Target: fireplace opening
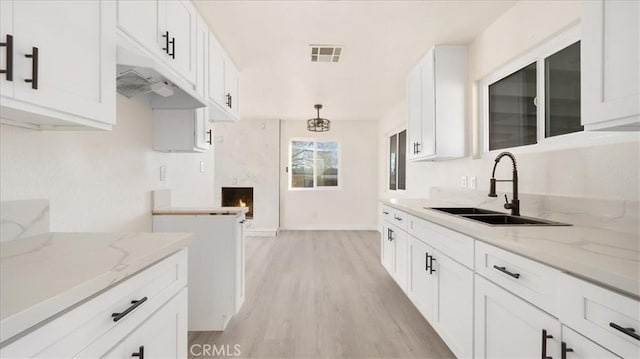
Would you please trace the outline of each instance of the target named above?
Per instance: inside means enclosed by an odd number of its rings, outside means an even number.
[[[248,207],[248,211],[246,215],[247,218],[253,218],[253,187],[222,187],[222,207]]]

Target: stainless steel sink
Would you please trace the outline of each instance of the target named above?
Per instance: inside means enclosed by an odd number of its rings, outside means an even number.
[[[454,215],[461,218],[475,221],[494,226],[572,226],[569,224],[542,219],[511,215],[494,211],[484,209],[468,207],[435,207],[431,208],[425,207],[425,208],[439,211]]]
[[[505,214],[500,212],[489,210],[479,208],[465,207],[423,207],[426,209],[430,209],[456,215],[466,215],[487,214]]]

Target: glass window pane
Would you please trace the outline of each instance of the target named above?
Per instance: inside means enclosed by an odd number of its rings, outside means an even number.
[[[316,169],[317,187],[329,187],[338,186],[338,142],[317,142],[316,159]]]
[[[533,144],[537,143],[537,111],[535,102],[536,92],[536,62],[494,83],[489,86],[489,149],[492,150]]]
[[[309,141],[291,141],[291,184],[292,188],[313,188],[313,170],[314,158],[313,160],[314,143]]]
[[[397,188],[400,190],[405,190],[406,188],[406,138],[407,131],[405,130],[398,134],[398,159],[397,163],[398,177],[397,175],[398,181]]]
[[[397,144],[398,136],[394,134],[394,135],[390,137],[389,160],[389,190],[396,190],[397,188]]]
[[[583,131],[583,126],[581,125],[580,82],[580,42],[577,42],[550,56],[545,59],[545,137],[550,137],[574,132]]]

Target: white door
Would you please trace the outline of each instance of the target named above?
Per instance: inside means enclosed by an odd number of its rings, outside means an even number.
[[[435,320],[435,302],[436,298],[435,293],[437,289],[436,284],[436,273],[437,269],[432,267],[432,263],[430,255],[434,255],[434,250],[429,246],[409,235],[409,268],[408,289],[409,297],[425,318],[431,322]]]
[[[582,2],[582,25],[583,37],[581,41],[581,53],[582,125],[588,125],[603,121],[614,120],[622,122],[630,121],[638,124],[640,113],[640,3],[636,1],[613,1],[594,0]]]
[[[15,73],[15,71],[10,64],[15,60],[15,53],[11,54],[15,48],[12,42],[13,32],[13,13],[12,9],[13,5],[13,1],[0,1],[0,42],[5,43],[5,45],[0,48],[0,68],[6,72],[1,74],[0,75],[0,95],[2,96],[13,97],[13,88],[14,80],[11,79]],[[8,55],[12,55],[10,60]]]
[[[560,347],[560,324],[557,320],[541,310],[498,286],[477,275],[475,275],[475,358],[503,358],[508,359],[544,357],[549,356],[559,359]]]
[[[436,276],[437,298],[435,302],[435,326],[438,332],[457,357],[462,358],[473,357],[473,272],[440,252],[434,251],[432,263]]]
[[[145,358],[187,358],[187,288],[184,289],[142,324],[132,333],[128,337],[125,341],[125,358],[131,358],[134,353],[140,353],[141,349]]]
[[[408,271],[408,260],[407,256],[408,250],[408,237],[407,233],[395,227],[392,227],[393,231],[395,246],[395,251],[394,255],[395,259],[394,277],[399,286],[406,292],[407,285]]]
[[[169,50],[165,57],[169,65],[188,82],[195,85],[196,83],[196,68],[197,46],[196,35],[197,13],[189,1],[162,1],[159,10],[161,33],[169,32]]]
[[[421,98],[422,107],[421,130],[422,144],[418,149],[418,157],[426,157],[435,155],[435,112],[435,71],[436,69],[434,49],[431,49],[424,58],[422,64],[421,81],[422,85]]]
[[[116,53],[115,30],[115,3],[110,1],[13,1],[14,55],[14,95],[16,99],[108,124],[115,124],[115,67]]]
[[[119,29],[133,39],[140,45],[155,55],[159,56],[161,55],[165,56],[167,51],[162,49],[166,45],[166,37],[162,37],[165,33],[160,33],[158,18],[159,4],[158,0],[118,0],[117,5],[117,22]]]
[[[225,59],[225,90],[227,98],[227,105],[230,113],[237,117],[239,113],[239,75],[238,71],[235,66],[227,56]]]
[[[408,142],[407,155],[409,159],[416,158],[418,155],[418,148],[422,142],[422,122],[421,83],[421,67],[419,64],[409,73],[407,83],[408,129]]]
[[[208,96],[209,100],[217,104],[222,108],[226,108],[225,103],[225,60],[224,51],[213,34],[209,34],[209,44],[208,73],[209,77],[208,82]]]
[[[562,345],[561,350],[565,353],[560,357],[568,359],[593,359],[616,358],[621,358],[597,344],[571,329],[563,325],[562,328]]]

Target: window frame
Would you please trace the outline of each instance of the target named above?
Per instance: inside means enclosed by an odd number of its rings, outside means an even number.
[[[407,164],[409,163],[408,158],[408,146],[409,141],[408,132],[408,127],[401,127],[387,133],[385,137],[386,137],[386,141],[385,154],[386,160],[385,164],[386,170],[385,169],[386,185],[385,190],[391,192],[396,192],[405,193],[408,187]],[[398,189],[398,182],[399,174],[397,170],[396,175],[396,190],[390,188],[390,166],[389,166],[391,158],[390,157],[390,152],[391,136],[398,135],[405,130],[407,134],[405,142],[405,189]],[[399,143],[395,146],[399,149]],[[397,163],[395,167],[398,167]]]
[[[539,152],[567,148],[573,148],[593,145],[592,139],[606,143],[619,142],[617,139],[625,136],[612,136],[608,134],[589,132],[584,130],[566,134],[549,137],[545,137],[545,72],[545,59],[554,54],[577,42],[582,40],[580,23],[574,24],[565,30],[521,56],[502,66],[497,70],[479,81],[478,90],[479,148],[482,157],[491,157],[501,152],[508,151],[516,153]],[[537,129],[536,127],[537,143],[528,145],[489,150],[489,86],[494,83],[512,74],[533,63],[536,63],[536,100],[538,104],[536,119]]]
[[[342,186],[342,146],[341,141],[327,138],[317,139],[319,138],[298,137],[296,138],[290,138],[288,146],[288,172],[287,170],[288,178],[288,190],[293,191],[341,190]],[[292,181],[293,172],[292,169],[292,146],[293,142],[313,142],[313,187],[292,187]],[[338,160],[337,168],[338,172],[337,178],[338,182],[338,186],[317,186],[316,170],[317,162],[317,144],[320,142],[333,142],[337,144]]]

